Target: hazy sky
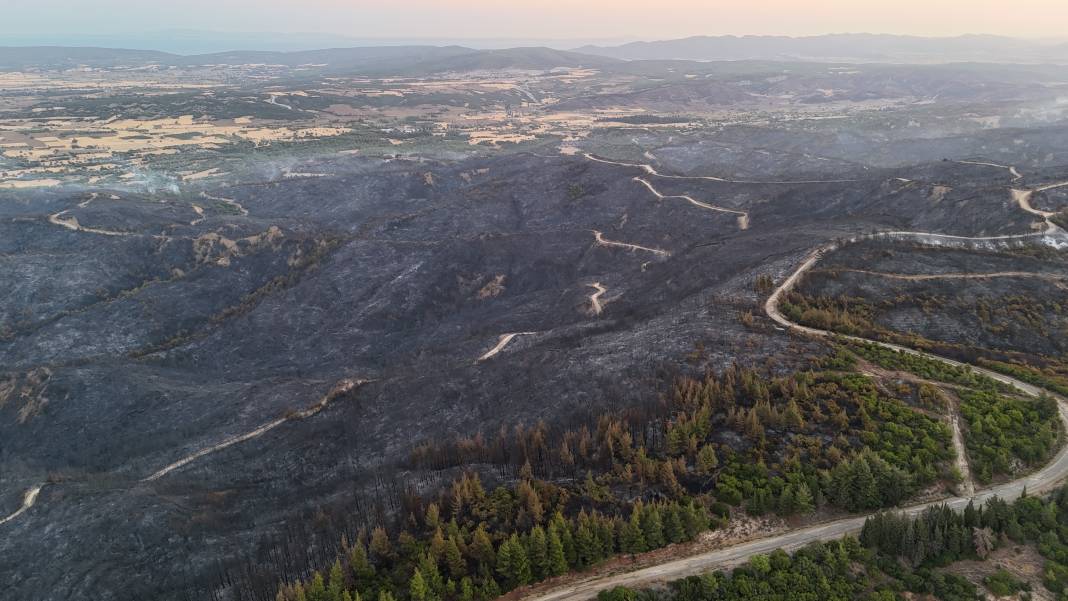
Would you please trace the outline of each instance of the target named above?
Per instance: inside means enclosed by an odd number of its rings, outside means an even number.
[[[774,34],[803,35],[836,32],[863,32],[944,35],[991,33],[1025,37],[1068,37],[1068,0],[598,0],[275,0],[0,0],[0,33],[112,33],[179,28],[233,31],[276,31],[336,33],[359,37],[493,38],[498,37],[561,39],[633,36],[647,40],[702,34]]]

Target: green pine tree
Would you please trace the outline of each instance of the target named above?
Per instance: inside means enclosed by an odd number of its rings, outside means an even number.
[[[642,512],[641,521],[643,536],[647,546],[650,549],[656,549],[664,546],[667,543],[664,537],[661,516],[659,510],[655,504],[644,507]]]
[[[530,559],[533,574],[538,579],[542,579],[550,576],[549,563],[549,557],[548,540],[544,529],[540,526],[537,526],[531,530],[528,542],[528,555]]]
[[[345,579],[340,560],[336,560],[330,569],[327,591],[327,597],[328,601],[341,601],[342,594],[345,590]]]
[[[554,529],[550,529],[548,536],[548,575],[553,576],[559,576],[568,572],[568,564],[566,559],[562,542]]]
[[[525,550],[517,535],[513,534],[510,538],[503,542],[498,550],[497,561],[497,570],[505,580],[505,584],[511,589],[528,584],[532,577],[529,559]]]
[[[409,593],[411,601],[430,601],[432,597],[432,593],[430,587],[419,568],[415,568],[412,576],[409,581]]]
[[[350,550],[349,561],[349,565],[358,584],[363,584],[373,579],[375,573],[375,569],[368,559],[367,552],[362,543],[358,543]]]
[[[718,458],[712,445],[708,444],[702,446],[697,456],[697,472],[703,475],[709,475],[718,465]]]
[[[327,599],[326,586],[323,576],[320,572],[316,571],[313,576],[312,580],[306,591],[308,601],[330,601]]]
[[[688,538],[680,517],[678,507],[675,503],[664,507],[664,533],[667,540],[673,543],[680,543],[685,542]]]
[[[444,560],[449,570],[450,575],[455,579],[460,579],[465,576],[467,569],[466,563],[459,548],[459,546],[454,536],[450,536],[446,543],[444,554]]]
[[[815,508],[813,496],[807,483],[801,482],[796,489],[795,498],[795,503],[797,512],[803,514],[811,513]]]

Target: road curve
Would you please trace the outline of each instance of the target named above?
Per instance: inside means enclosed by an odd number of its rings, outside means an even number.
[[[626,573],[593,578],[564,586],[541,594],[525,597],[523,601],[554,601],[587,599],[602,591],[619,586],[639,587],[662,581],[673,580],[740,565],[754,555],[769,553],[777,549],[792,552],[814,542],[838,539],[846,535],[859,533],[868,515],[836,520],[781,534],[656,565]],[[970,502],[981,504],[994,497],[1011,500],[1020,496],[1025,489],[1030,493],[1043,493],[1055,489],[1068,477],[1068,445],[1065,445],[1045,467],[1023,478],[982,490],[975,494],[914,505],[900,509],[905,514],[916,515],[930,507],[945,504],[956,510],[962,510]],[[765,304],[765,310],[770,318],[785,328],[806,335],[824,338],[839,337],[855,341],[875,344],[891,349],[925,357],[955,366],[965,366],[962,362],[892,344],[855,337],[841,336],[828,331],[802,326],[787,319],[778,308],[781,300],[822,257],[846,244],[862,240],[883,238],[888,234],[874,234],[823,246],[810,253],[796,270],[774,290]],[[1060,247],[1068,241],[1062,240],[1063,234],[1046,234],[976,238],[949,236],[920,232],[892,232],[894,238],[911,238],[915,241],[939,243],[939,239],[970,240],[984,245],[996,240],[1012,243],[1022,238],[1031,238],[1039,242]],[[975,366],[967,365],[975,372],[1012,386],[1028,396],[1048,394],[1045,390],[1002,374]],[[1051,394],[1057,401],[1062,422],[1068,432],[1068,400]]]
[[[48,216],[49,223],[74,231],[116,237],[134,236],[134,233],[109,230],[87,227],[81,225],[76,216],[71,216],[63,217],[69,212],[66,210]]]
[[[13,513],[1,519],[0,520],[0,525],[1,525],[14,520],[31,508],[32,508],[36,501],[39,494],[43,487],[43,485],[37,485],[28,490],[24,493],[23,502],[20,508]]]
[[[679,199],[684,200],[694,205],[707,210],[732,214],[736,215],[739,228],[743,230],[748,229],[749,225],[749,216],[748,212],[718,206],[699,201],[688,195],[665,195],[660,192],[647,180],[640,177],[634,177],[633,181],[643,184],[646,188],[660,200],[669,199]]]
[[[603,304],[600,299],[608,290],[599,282],[595,282],[586,286],[592,288],[596,291],[589,296],[590,309],[594,315],[600,315],[603,310]]]
[[[770,180],[766,181],[754,180],[736,180],[710,176],[691,176],[664,174],[659,172],[651,164],[640,164],[609,160],[597,157],[589,153],[582,153],[586,159],[596,162],[626,167],[639,168],[649,175],[666,179],[700,180],[739,184],[751,184],[755,185],[772,184],[798,185],[805,184],[847,183],[865,181],[860,179],[800,180]]]
[[[501,352],[512,340],[518,336],[529,335],[535,334],[535,332],[518,332],[505,334],[500,336],[496,345],[478,358],[475,363],[480,363],[489,359]]]
[[[623,248],[634,251],[646,251],[661,256],[666,257],[671,255],[670,251],[662,249],[643,246],[635,244],[620,242],[608,239],[603,236],[603,233],[597,230],[592,230],[597,245],[602,246]]]
[[[963,160],[959,160],[955,163],[969,165],[988,166],[1008,170],[1014,181],[1021,179],[1024,176],[1019,172],[1015,166],[998,164],[997,163],[981,161]]]

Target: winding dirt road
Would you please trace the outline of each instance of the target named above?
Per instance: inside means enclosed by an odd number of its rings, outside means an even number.
[[[58,213],[53,214],[48,217],[49,222],[73,231],[116,237],[131,236],[138,235],[133,233],[108,230],[86,227],[81,225],[76,217],[72,216],[64,217],[64,215],[70,211],[65,210]]]
[[[642,169],[646,174],[666,179],[699,180],[738,184],[750,184],[754,185],[769,184],[799,185],[806,184],[845,183],[864,181],[859,179],[802,180],[739,180],[729,179],[712,176],[690,176],[666,174],[661,173],[649,164],[639,164],[614,161],[597,157],[589,153],[582,153],[586,159],[605,164]]]
[[[249,214],[248,210],[235,200],[227,198],[215,196],[207,193],[208,192],[201,192],[200,196],[206,199],[224,203],[232,207],[236,210],[243,216],[248,216]]]
[[[527,597],[523,601],[554,601],[588,599],[603,591],[619,586],[638,587],[733,567],[747,561],[750,557],[780,549],[791,552],[814,542],[832,540],[859,532],[868,516],[858,516],[833,521],[798,530],[676,560],[626,573],[591,578]],[[1026,490],[1030,493],[1043,493],[1055,489],[1068,477],[1068,445],[1062,447],[1051,462],[1037,472],[1015,481],[991,487],[974,494],[914,505],[903,509],[905,514],[916,515],[929,507],[944,504],[961,511],[971,501],[981,504],[994,497],[1010,500],[1017,498]],[[847,243],[884,237],[879,234],[855,238],[843,243],[831,243],[810,253],[796,270],[776,288],[765,303],[765,311],[772,320],[785,328],[805,335],[823,338],[839,336],[831,332],[803,326],[790,321],[779,310],[780,301],[825,255]],[[893,232],[895,238],[910,238],[920,243],[938,239],[969,240],[982,244],[996,241],[1015,242],[1023,238],[1059,247],[1068,241],[1050,240],[1050,235],[1034,234],[978,238],[950,237],[922,232]],[[1014,387],[1025,395],[1034,397],[1049,393],[1037,387],[993,371],[968,365],[974,371]],[[892,344],[845,336],[850,340],[876,344],[890,349],[925,357],[954,366],[965,366],[961,362]],[[1068,400],[1051,394],[1057,401],[1062,422],[1068,431]]]
[[[1017,170],[1015,166],[1005,165],[990,162],[978,161],[960,160],[955,162],[959,164],[974,165],[994,167],[1008,170],[1014,181],[1021,179],[1024,176]]]
[[[591,310],[594,315],[600,315],[603,310],[603,305],[600,299],[608,290],[599,282],[595,282],[586,286],[596,289],[594,293],[590,295],[589,299]]]
[[[747,212],[713,205],[697,200],[688,195],[665,195],[660,192],[647,180],[636,176],[633,180],[642,184],[660,200],[669,199],[681,199],[701,208],[708,210],[732,214],[737,215],[739,229],[744,230],[749,228],[749,216]]]

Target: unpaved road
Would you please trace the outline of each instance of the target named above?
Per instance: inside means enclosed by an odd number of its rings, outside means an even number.
[[[594,315],[600,315],[603,310],[603,305],[600,299],[608,290],[599,282],[595,282],[586,286],[596,289],[594,293],[590,295],[589,299],[591,310]]]
[[[76,217],[73,216],[63,217],[69,211],[65,210],[49,216],[48,221],[53,224],[60,226],[73,231],[109,236],[121,237],[122,236],[132,236],[136,234],[128,232],[123,232],[85,227],[81,225]]]
[[[1035,190],[1037,192],[1041,192],[1062,187],[1068,186],[1068,182],[1060,182],[1058,183],[1053,183],[1037,187]]]
[[[1024,176],[1017,170],[1015,166],[1005,165],[990,162],[961,160],[956,162],[959,164],[975,165],[986,166],[1004,169],[1009,171],[1014,181],[1021,179]]]
[[[960,492],[967,497],[974,495],[975,491],[974,481],[972,479],[966,450],[960,425],[959,409],[955,403],[948,403],[949,418],[952,435],[952,439],[956,455],[955,463],[962,479]]]
[[[837,520],[742,544],[675,560],[631,572],[592,578],[528,597],[523,601],[553,601],[587,599],[602,591],[619,586],[639,587],[732,567],[743,563],[755,554],[765,554],[778,549],[791,552],[814,542],[832,540],[860,532],[867,515]],[[1025,490],[1031,493],[1043,493],[1055,489],[1068,477],[1068,446],[1063,446],[1051,462],[1038,471],[1018,480],[989,488],[974,494],[910,506],[901,511],[913,516],[930,507],[944,504],[961,511],[971,501],[980,504],[996,496],[1008,500],[1016,499]],[[781,300],[797,283],[803,275],[814,267],[824,255],[840,247],[841,243],[831,243],[810,253],[796,270],[777,287],[765,303],[765,310],[770,318],[785,328],[807,335],[823,338],[836,336],[831,332],[799,325],[788,320],[778,308]],[[1014,241],[1022,237],[1045,243],[1046,237],[1036,234],[982,238],[950,237],[921,232],[894,232],[895,237],[908,238],[923,242],[941,238],[987,242],[994,240]],[[1048,394],[1044,390],[1013,378],[975,366],[969,366],[976,372],[1012,386],[1029,396]],[[922,356],[955,366],[963,366],[961,362],[891,344],[852,337],[843,337],[856,341],[873,343],[891,349]],[[1054,395],[1058,403],[1061,420],[1068,431],[1068,400]],[[851,242],[880,236],[855,237]]]
[[[670,256],[670,251],[633,244],[615,241],[604,238],[603,233],[596,230],[592,230],[597,244],[601,246],[625,248],[631,250],[637,250],[649,252],[662,256]]]
[[[747,212],[713,205],[697,200],[690,196],[686,195],[665,195],[661,193],[647,180],[636,176],[633,180],[642,184],[660,200],[669,199],[682,199],[696,206],[709,210],[737,215],[739,229],[746,230],[749,226],[749,216]]]
[[[344,394],[367,382],[366,380],[343,379],[339,382],[315,404],[301,411],[292,413],[262,425],[251,431],[238,436],[232,437],[221,442],[201,449],[182,458],[168,465],[142,480],[144,482],[150,482],[158,479],[205,456],[242,442],[258,437],[288,421],[303,419],[316,415],[328,406],[331,401]]]
[[[24,493],[22,506],[18,510],[4,518],[0,519],[0,526],[17,518],[32,507],[35,504],[43,485],[39,485],[30,489]]]
[[[292,106],[284,103],[278,102],[278,97],[283,96],[288,96],[288,94],[282,93],[271,93],[266,101],[266,103],[281,107],[291,111],[294,110]]]
[[[1068,280],[1068,275],[1028,272],[1011,271],[976,273],[917,274],[902,274],[896,273],[832,267],[821,270],[830,273],[855,273],[885,278],[912,281],[924,281],[946,279],[978,279],[1001,278],[1032,278],[1059,281]]]
[[[646,174],[667,179],[700,180],[739,184],[779,184],[790,185],[811,184],[846,183],[864,181],[859,179],[802,180],[769,180],[765,181],[751,180],[739,180],[729,179],[712,176],[689,176],[665,174],[658,172],[651,164],[639,164],[616,161],[600,158],[588,153],[582,153],[585,158],[592,161],[619,166],[637,168],[642,169]]]
[[[212,195],[205,192],[201,192],[200,196],[206,199],[224,203],[232,207],[236,210],[240,212],[241,215],[248,216],[249,212],[238,202],[232,199]]]
[[[491,358],[501,352],[514,338],[518,336],[535,334],[532,332],[518,332],[516,333],[510,333],[501,335],[497,344],[477,359],[476,363],[482,362]]]
[[[344,379],[335,384],[317,403],[303,410],[294,412],[260,426],[249,432],[229,438],[219,443],[202,448],[166,466],[140,481],[142,482],[152,482],[203,457],[234,445],[260,436],[287,422],[308,418],[319,413],[338,397],[368,382],[368,380]],[[22,507],[7,517],[0,519],[0,525],[12,521],[33,507],[43,486],[39,485],[31,489],[25,493]]]

